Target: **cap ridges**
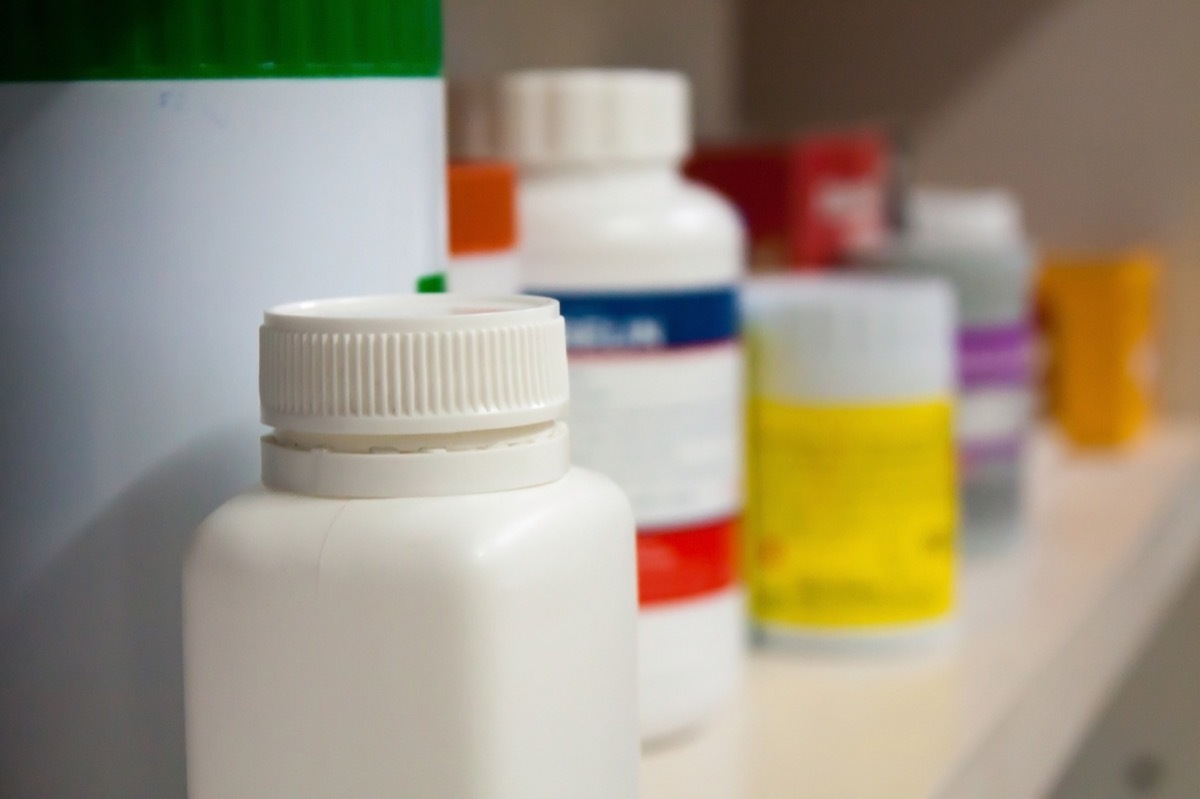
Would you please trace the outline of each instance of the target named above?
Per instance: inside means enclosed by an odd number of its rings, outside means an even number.
[[[103,0],[13,0],[0,4],[0,82],[61,80],[396,76],[439,75],[441,68],[441,17],[439,0]]]
[[[268,311],[260,336],[260,394],[263,422],[290,431],[335,434],[398,435],[457,432],[514,427],[554,420],[564,413],[568,398],[565,329],[556,301],[530,297],[466,298],[450,295],[403,295],[392,297],[334,300],[283,306]]]
[[[686,77],[676,72],[629,69],[570,69],[515,72],[505,77],[499,87],[497,136],[501,155],[523,168],[587,165],[628,164],[682,160],[691,149],[690,92]]]

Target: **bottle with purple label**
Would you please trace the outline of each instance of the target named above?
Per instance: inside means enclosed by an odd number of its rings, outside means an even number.
[[[1030,302],[1033,250],[1022,229],[1019,206],[1013,196],[1000,190],[955,190],[919,188],[909,198],[906,231],[883,250],[864,259],[867,266],[893,275],[936,276],[948,280],[956,291],[959,307],[959,396],[956,435],[964,548],[968,553],[991,549],[1012,540],[1021,527],[1023,455],[1032,408],[1032,343]]]

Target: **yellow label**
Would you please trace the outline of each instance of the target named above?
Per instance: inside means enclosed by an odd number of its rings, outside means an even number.
[[[841,407],[808,407],[759,400],[750,409],[750,459],[747,521],[749,573],[754,617],[764,624],[821,628],[865,628],[936,620],[951,610],[954,590],[956,513],[951,406],[943,401],[893,406]]]

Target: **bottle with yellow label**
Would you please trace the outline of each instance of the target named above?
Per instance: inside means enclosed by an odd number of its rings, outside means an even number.
[[[752,360],[751,372],[746,560],[756,634],[766,641],[846,642],[901,638],[942,628],[954,608],[957,528],[953,427],[955,304],[949,287],[939,281],[789,276],[754,281],[746,290],[745,305]]]

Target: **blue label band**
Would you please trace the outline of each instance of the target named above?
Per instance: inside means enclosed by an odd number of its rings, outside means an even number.
[[[727,342],[737,337],[739,328],[737,296],[732,286],[704,290],[633,293],[578,293],[536,292],[557,299],[567,323],[568,346],[571,351],[640,350],[697,346]]]

